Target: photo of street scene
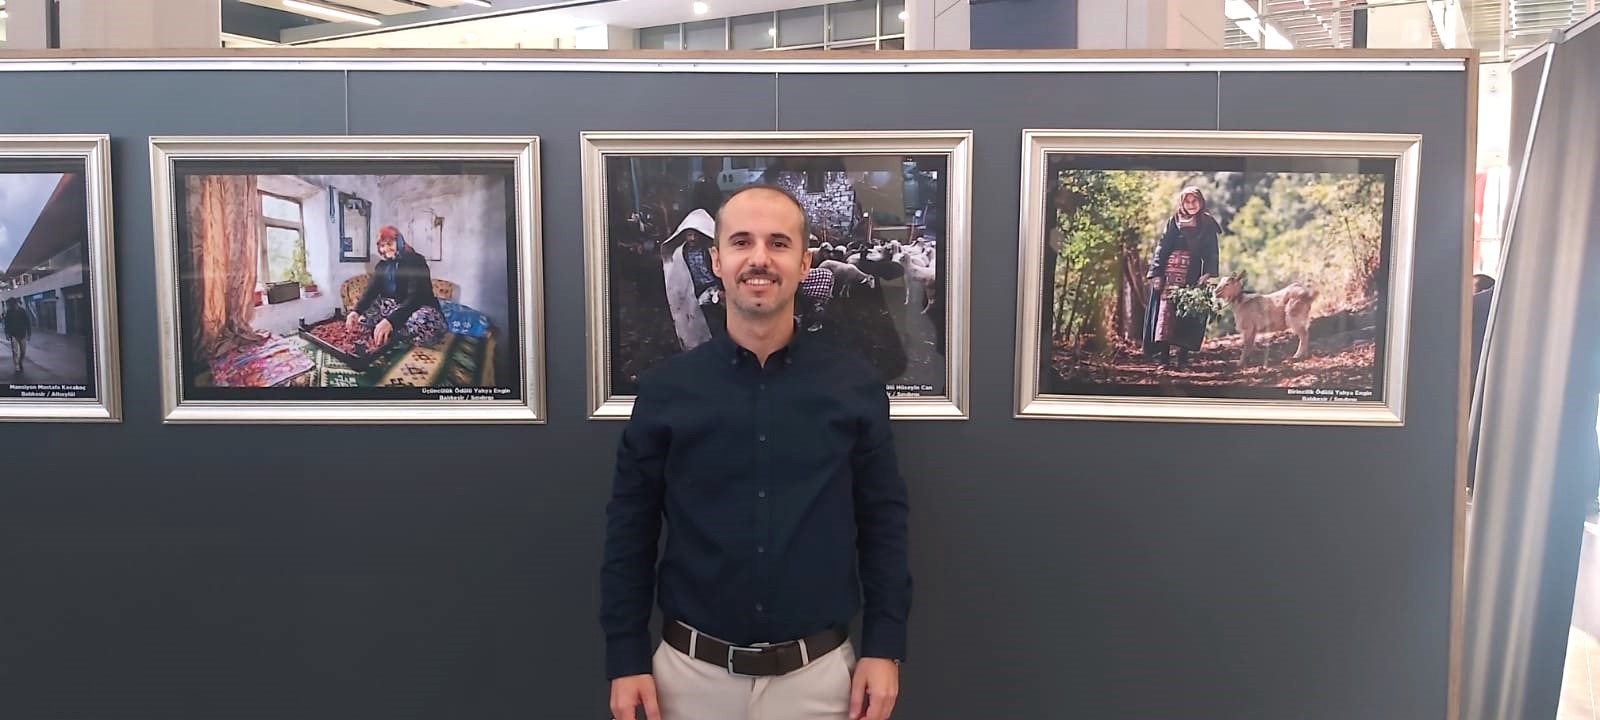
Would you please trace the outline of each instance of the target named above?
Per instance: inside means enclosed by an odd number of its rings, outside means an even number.
[[[83,172],[0,172],[0,326],[5,336],[0,345],[0,398],[85,398],[94,396],[94,329],[90,297],[88,196]]]

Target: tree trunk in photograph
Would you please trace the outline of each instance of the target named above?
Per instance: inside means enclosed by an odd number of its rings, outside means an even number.
[[[1146,311],[1147,299],[1143,278],[1146,268],[1135,251],[1125,250],[1122,255],[1121,270],[1122,280],[1119,284],[1119,306],[1121,310],[1120,321],[1117,331],[1122,338],[1136,342],[1142,339],[1143,319]]]

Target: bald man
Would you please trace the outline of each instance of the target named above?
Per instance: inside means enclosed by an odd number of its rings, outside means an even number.
[[[602,609],[611,709],[616,720],[633,720],[641,709],[648,720],[887,720],[899,692],[899,664],[904,658],[912,584],[907,561],[907,491],[898,469],[885,391],[880,375],[864,359],[796,330],[795,296],[812,264],[804,206],[780,188],[756,185],[733,194],[716,216],[713,268],[726,289],[727,333],[651,367],[641,378],[632,414],[619,442],[602,572]],[[656,600],[663,615],[663,641],[652,650],[648,624]],[[863,620],[859,655],[847,632],[858,611]],[[658,568],[656,547],[663,521],[671,529]]]

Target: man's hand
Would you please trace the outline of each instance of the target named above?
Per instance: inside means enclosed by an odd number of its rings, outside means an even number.
[[[351,311],[346,318],[346,328],[350,330],[354,330],[361,319],[361,314]]]
[[[898,695],[899,666],[891,660],[882,658],[863,658],[858,661],[853,677],[849,716],[851,720],[888,720]]]
[[[642,674],[615,678],[611,684],[610,707],[614,720],[636,720],[636,707],[643,705],[648,720],[660,720],[660,712],[657,700],[656,688],[652,674]]]

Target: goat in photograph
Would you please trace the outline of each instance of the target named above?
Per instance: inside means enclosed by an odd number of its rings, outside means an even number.
[[[1302,359],[1309,356],[1310,312],[1317,293],[1314,289],[1299,283],[1291,283],[1275,292],[1264,294],[1244,291],[1244,272],[1220,278],[1214,292],[1217,297],[1228,303],[1234,314],[1236,326],[1242,339],[1239,367],[1246,367],[1253,352],[1258,335],[1288,330],[1298,339],[1298,347],[1292,359]],[[1268,365],[1268,354],[1264,350],[1261,365]]]
[[[823,260],[818,267],[832,272],[834,279],[834,287],[838,288],[841,295],[848,295],[851,288],[857,284],[866,285],[870,288],[877,288],[877,278],[863,271],[854,265],[836,260]]]
[[[931,293],[936,280],[935,257],[931,247],[919,251],[915,245],[910,248],[898,249],[893,256],[893,261],[902,265],[905,271],[906,305],[911,303],[913,283],[923,287],[923,305],[920,312],[926,314],[932,304]]]

